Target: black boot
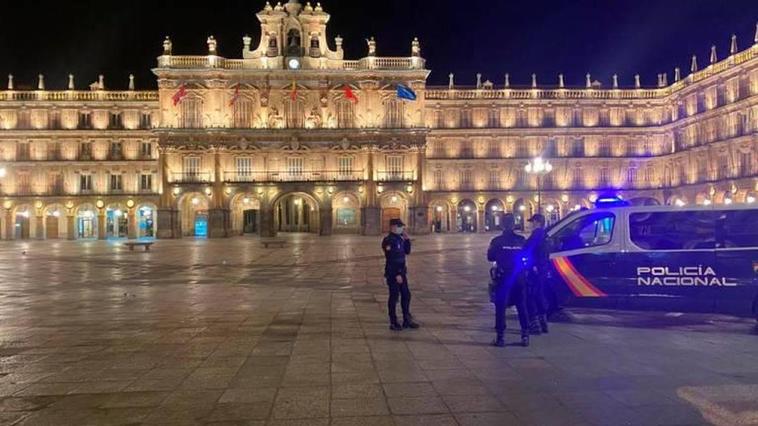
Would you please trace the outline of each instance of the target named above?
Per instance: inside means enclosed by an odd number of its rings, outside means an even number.
[[[530,339],[528,334],[522,334],[521,339],[521,345],[524,347],[528,347],[530,343]]]
[[[396,321],[391,321],[389,327],[390,330],[395,331],[399,331],[403,329],[403,327]]]
[[[535,319],[530,322],[529,327],[529,334],[537,336],[541,334],[541,332],[540,323]]]
[[[421,326],[419,324],[413,321],[414,320],[410,318],[404,320],[402,326],[404,328],[417,329]]]
[[[504,339],[503,335],[497,335],[497,337],[492,341],[491,345],[497,347],[504,347],[505,345]]]
[[[548,334],[549,330],[547,318],[545,315],[541,315],[540,317],[539,315],[539,320],[541,331],[544,334]]]

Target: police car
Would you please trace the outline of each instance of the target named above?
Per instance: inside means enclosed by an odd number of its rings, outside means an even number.
[[[557,294],[564,303],[617,308],[670,310],[696,312],[717,312],[758,318],[758,209],[754,206],[725,205],[684,207],[672,206],[609,207],[574,212],[547,230],[547,240],[550,248],[551,270],[549,274]]]

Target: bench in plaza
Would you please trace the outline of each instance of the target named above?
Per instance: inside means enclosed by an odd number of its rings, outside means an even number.
[[[262,244],[264,248],[268,248],[271,246],[277,246],[282,249],[285,245],[286,241],[281,239],[268,239],[266,240],[262,240],[261,243]]]
[[[151,246],[155,243],[151,242],[145,242],[136,241],[132,242],[127,242],[123,244],[128,247],[130,251],[134,251],[135,246],[136,247],[144,247],[145,251],[149,251]]]

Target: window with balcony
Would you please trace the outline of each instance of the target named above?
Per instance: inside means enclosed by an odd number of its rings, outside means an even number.
[[[16,157],[16,161],[27,161],[31,160],[30,148],[30,144],[27,142],[19,142],[17,145]]]
[[[434,187],[438,190],[443,190],[444,188],[444,182],[443,171],[440,169],[436,169],[438,170],[434,170],[433,179],[434,183]]]
[[[347,156],[342,156],[338,158],[338,172],[341,177],[350,177],[353,172],[353,157]]]
[[[111,112],[109,116],[109,129],[121,129],[123,128],[122,121],[122,117],[120,113],[116,112]]]
[[[180,127],[185,128],[202,128],[203,126],[202,114],[203,108],[203,103],[202,99],[195,97],[185,97],[180,104]]]
[[[494,108],[488,111],[488,127],[491,128],[497,128],[501,127],[500,117],[500,113],[499,109],[495,108]]]
[[[438,109],[434,111],[434,127],[439,128],[444,128],[445,126],[444,111]]]
[[[304,159],[301,157],[291,157],[287,159],[287,173],[291,176],[301,176],[304,171]]]
[[[58,161],[62,159],[61,148],[60,143],[56,142],[50,142],[47,147],[47,160],[52,161]]]
[[[17,183],[17,195],[31,195],[32,191],[31,182],[31,177],[29,173],[25,172],[17,173],[16,179]]]
[[[599,185],[602,187],[606,187],[610,185],[610,169],[606,166],[600,168],[599,179]]]
[[[200,176],[201,168],[201,159],[198,157],[185,157],[183,161],[183,173],[185,178],[192,179],[196,179]]]
[[[496,190],[500,189],[501,185],[501,175],[500,171],[496,169],[493,169],[489,171],[489,175],[488,188],[492,190]]]
[[[289,99],[285,101],[285,120],[287,128],[304,128],[304,107],[303,102],[298,99],[293,100]]]
[[[140,157],[143,159],[152,159],[152,156],[153,146],[151,142],[142,142],[140,146]]]
[[[91,160],[92,158],[92,142],[82,142],[81,144],[80,142],[79,153],[79,159],[82,160]]]
[[[60,174],[50,174],[48,177],[48,195],[64,195],[64,187],[63,176]]]
[[[119,192],[123,191],[123,176],[120,174],[111,174],[110,177],[110,186],[109,184],[110,191],[115,192]]]
[[[122,160],[123,158],[123,146],[121,142],[111,142],[109,152],[109,159],[112,160]]]
[[[459,177],[460,189],[465,190],[469,190],[473,189],[472,172],[470,169],[464,169],[459,171]]]
[[[353,102],[346,100],[342,100],[337,103],[337,124],[338,128],[344,129],[353,128],[355,127],[354,106]]]
[[[392,155],[386,157],[386,168],[387,174],[390,179],[402,179],[403,177],[404,166],[403,161],[403,156],[398,156]]]
[[[89,174],[84,174],[80,175],[80,192],[83,193],[87,193],[91,192],[93,187],[92,184],[92,176]]]
[[[578,189],[583,187],[583,171],[582,167],[578,166],[572,170],[571,182],[571,186]]]
[[[699,181],[704,180],[709,180],[710,178],[708,171],[708,167],[707,160],[704,158],[698,158],[697,161],[697,167],[698,179]]]
[[[240,97],[233,103],[233,128],[252,128],[253,103],[248,97]]]
[[[627,182],[632,185],[634,185],[637,181],[637,177],[638,169],[635,167],[630,167],[627,171]]]
[[[488,157],[491,158],[500,158],[502,157],[501,146],[500,142],[497,140],[493,139],[488,142]]]
[[[739,156],[739,164],[740,174],[743,176],[750,176],[753,172],[754,164],[753,166],[752,152],[741,152]]]
[[[152,192],[153,187],[152,184],[152,178],[153,178],[152,174],[141,174],[140,177],[140,191],[145,192]]]
[[[609,141],[605,140],[600,142],[598,151],[598,155],[601,157],[610,157],[611,155],[611,146]]]
[[[384,126],[387,128],[403,128],[404,126],[405,105],[402,101],[395,99],[388,99],[384,105],[385,112],[384,121]]]
[[[585,153],[585,147],[584,140],[582,139],[576,139],[572,142],[571,149],[572,147],[571,152],[572,157],[584,157]]]
[[[465,108],[460,111],[461,116],[460,123],[460,127],[463,128],[471,128],[473,122],[472,118],[473,114],[471,109],[467,108]]]
[[[78,129],[83,130],[88,130],[92,128],[91,116],[90,112],[80,112],[78,116]]]
[[[465,140],[467,141],[461,141],[459,158],[473,158],[474,156],[473,142],[471,141]]]
[[[253,167],[253,163],[252,158],[248,157],[237,157],[235,160],[236,171],[236,175],[238,179],[248,180],[252,177]]]
[[[140,116],[140,128],[143,129],[148,129],[152,128],[152,118],[150,113],[148,112],[142,112]]]

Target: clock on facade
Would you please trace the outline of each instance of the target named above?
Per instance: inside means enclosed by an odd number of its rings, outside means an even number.
[[[296,58],[289,58],[287,62],[288,66],[288,68],[292,70],[296,70],[300,68],[301,64],[300,63],[300,59]]]

